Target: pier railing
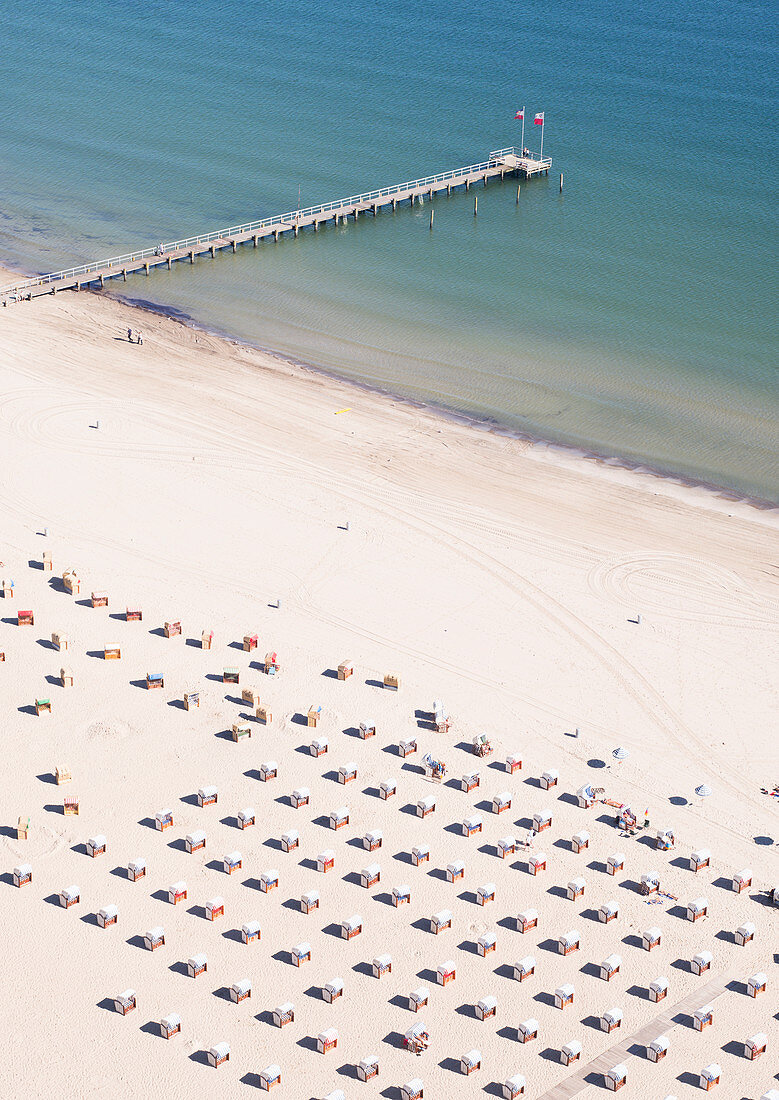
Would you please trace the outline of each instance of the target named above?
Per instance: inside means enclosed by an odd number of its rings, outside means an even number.
[[[390,199],[394,196],[448,184],[496,167],[504,156],[517,153],[513,147],[489,153],[489,160],[325,203],[188,237],[180,240],[162,243],[162,253],[159,245],[76,266],[15,283],[0,289],[0,295],[12,295],[27,289],[64,280],[83,277],[112,268],[120,271],[125,265],[141,261],[158,259],[167,255],[214,242],[294,225],[301,220],[335,213],[341,209],[370,205],[383,199]]]

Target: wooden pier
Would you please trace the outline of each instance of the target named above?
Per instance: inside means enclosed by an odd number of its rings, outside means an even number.
[[[315,232],[323,225],[345,223],[349,217],[357,220],[361,214],[376,216],[379,211],[390,206],[394,211],[400,203],[407,202],[413,206],[417,200],[431,199],[442,192],[449,194],[458,187],[468,188],[479,183],[486,185],[489,179],[513,174],[528,178],[549,173],[552,159],[509,147],[490,152],[488,160],[435,175],[268,218],[203,234],[64,270],[17,281],[0,289],[3,305],[66,289],[80,289],[96,284],[102,288],[106,280],[119,278],[126,281],[128,275],[142,271],[147,275],[154,269],[165,267],[170,271],[173,261],[188,261],[193,264],[197,257],[228,248],[235,252],[238,245],[250,242],[256,248],[260,241],[272,237],[276,242],[282,234],[291,233],[296,237],[302,228],[312,227]]]

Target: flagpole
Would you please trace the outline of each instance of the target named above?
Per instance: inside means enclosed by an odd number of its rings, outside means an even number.
[[[521,144],[522,156],[524,156],[524,135],[525,113],[525,108],[523,105],[522,112],[522,131]]]
[[[545,115],[545,111],[542,120],[541,126],[542,124],[541,137],[541,144],[540,157],[543,161],[543,141],[544,131]]]

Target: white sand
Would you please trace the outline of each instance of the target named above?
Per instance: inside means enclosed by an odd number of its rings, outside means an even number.
[[[196,1088],[241,1095],[269,1062],[282,1066],[282,1097],[400,1095],[392,1088],[419,1074],[428,1099],[472,1096],[520,1071],[536,1098],[574,1073],[554,1055],[568,1039],[583,1042],[582,1066],[618,1043],[627,1043],[628,1096],[688,1095],[704,1064],[722,1064],[721,1097],[757,1097],[775,1082],[778,910],[764,905],[759,891],[779,883],[777,805],[759,790],[777,782],[777,515],[708,493],[472,430],[91,295],[68,294],[0,311],[0,576],[15,580],[15,599],[0,602],[0,674],[6,781],[0,789],[3,992],[0,1029],[13,1039],[0,1062],[0,1094],[18,1096],[191,1096]],[[603,805],[581,811],[567,796],[588,780],[677,833],[670,854],[617,834]],[[656,1066],[642,1056],[654,1019],[714,980],[715,1025],[698,1035],[685,1019],[669,1028],[670,1055]],[[520,854],[500,862],[493,844],[547,805],[554,823],[535,843],[550,857],[546,874],[531,878]],[[689,924],[673,901],[651,906],[630,885],[651,870],[680,902],[708,895],[709,919]],[[224,735],[246,709],[236,702],[243,686],[256,686],[275,718],[239,745]],[[430,1029],[431,1049],[416,1059],[398,1041],[417,1019]],[[418,770],[427,749],[447,761],[447,783],[434,787]],[[742,1058],[740,1043],[757,1030],[769,1033],[769,1053],[754,1064]],[[417,723],[442,698],[454,722],[446,736]],[[549,945],[571,927],[581,932],[581,951],[563,959]],[[614,1004],[624,1010],[623,1028],[609,1036],[590,1025]],[[296,1021],[280,1031],[269,1024],[270,1010],[287,999],[296,1003]],[[679,962],[706,948],[715,954],[711,972],[698,978]],[[380,1058],[379,1079],[362,1086],[351,1067],[371,1053]],[[768,993],[752,1001],[739,984],[757,969],[768,972]],[[364,933],[348,944],[332,933],[353,912],[364,917]],[[137,991],[138,1009],[124,1018],[112,1010],[112,997],[129,986]],[[311,1046],[319,1030],[339,1028],[339,1048],[323,1058]],[[169,1012],[181,1013],[182,1034],[164,1043],[155,1023]],[[615,950],[623,967],[608,986],[591,969]],[[406,1007],[407,993],[422,983],[430,988],[430,1005],[415,1017]],[[556,985],[575,983],[575,1005],[562,1013],[549,1002]],[[224,1039],[231,1061],[217,1071],[205,1065],[203,1051]],[[474,1046],[482,1051],[482,1068],[469,1079],[459,1074],[459,1057]],[[540,912],[539,928],[522,937],[512,918],[529,905]],[[482,729],[496,748],[489,761],[477,761],[466,748]],[[752,866],[754,887],[738,897],[727,888],[733,871]],[[685,866],[690,850],[709,846],[712,865],[695,877]],[[511,979],[512,963],[532,952],[537,973],[522,985]],[[442,907],[453,911],[453,929],[434,937],[426,919]],[[662,928],[663,944],[649,955],[635,945],[642,928]],[[364,891],[354,874],[373,860],[381,864],[380,885]],[[537,1042],[518,1045],[515,1026],[530,1015],[540,1022]],[[223,994],[245,976],[253,982],[252,998],[236,1007]],[[262,942],[243,946],[235,930],[254,917],[262,923]],[[384,830],[383,848],[371,856],[355,842],[370,827]],[[208,973],[192,981],[181,964],[200,950],[208,955]],[[219,805],[201,810],[191,796],[209,782],[219,786]],[[754,944],[737,948],[729,933],[749,919],[758,927]],[[344,979],[345,996],[329,1006],[318,991],[332,976]],[[482,785],[468,796],[448,781],[477,767]],[[313,960],[296,970],[287,953],[299,940],[310,940]],[[644,990],[660,974],[671,984],[667,1001],[653,1005]],[[92,916],[110,902],[119,906],[119,926],[102,930]],[[81,595],[72,599],[56,582],[71,567],[82,575]],[[422,823],[407,810],[432,790],[437,812]],[[343,803],[351,808],[350,826],[332,833],[325,816]],[[33,864],[33,884],[14,890],[10,872],[22,860]],[[225,918],[209,924],[201,906],[217,893],[225,898]],[[81,846],[96,832],[107,836],[108,854],[90,860]],[[323,877],[310,864],[328,846],[336,850],[336,870]],[[471,1006],[494,992],[498,1018],[479,1022]],[[274,680],[254,666],[273,647],[284,667]],[[571,903],[560,888],[579,873],[588,881],[584,898]],[[311,787],[311,806],[296,812],[285,798],[299,784]],[[296,900],[310,888],[321,891],[321,909],[304,917]],[[442,882],[443,867],[457,857],[467,861],[463,883]],[[374,955],[390,952],[393,972],[378,981],[368,971]],[[619,920],[603,926],[592,915],[612,897],[620,903]],[[473,811],[483,816],[483,833],[465,840],[458,824]],[[148,861],[147,877],[132,884],[122,869],[138,854]],[[176,824],[162,835],[149,826],[156,811],[171,806]],[[178,879],[187,880],[188,900],[174,908],[162,895]],[[81,903],[66,912],[55,896],[73,882],[81,888]],[[447,958],[456,962],[457,979],[441,990],[433,974]],[[430,843],[431,863],[413,868],[407,853],[417,841]],[[625,872],[612,879],[602,871],[607,854],[626,853]],[[145,952],[138,938],[160,923],[165,947]],[[593,835],[589,850],[574,856],[567,841],[581,827]],[[497,818],[484,805],[507,788],[513,809]],[[202,826],[207,849],[188,856],[180,842]],[[496,901],[483,909],[473,902],[478,884],[495,882]],[[271,867],[280,872],[279,890],[260,894],[257,877]],[[329,738],[329,753],[317,760],[302,750],[316,734]],[[420,752],[403,762],[391,746],[416,734]],[[258,783],[257,767],[271,757],[279,762],[278,781]],[[277,840],[288,827],[300,830],[300,849],[284,854]],[[560,786],[547,794],[536,781],[548,766],[560,769]],[[314,702],[323,710],[315,732],[294,719]],[[391,886],[410,884],[411,906],[388,905]],[[480,959],[474,941],[494,929],[498,950]],[[344,684],[324,673],[353,658],[356,674]],[[233,816],[251,804],[258,825],[240,833]],[[201,690],[201,710],[187,713],[178,704],[186,690]],[[332,774],[353,759],[358,780],[343,788]],[[221,857],[238,848],[244,868],[228,878]],[[70,634],[70,650],[61,655],[47,644],[53,630]],[[108,611],[83,605],[93,588],[109,592]],[[13,827],[22,812],[32,817],[30,840],[18,841]],[[80,817],[60,814],[64,793],[81,797]],[[377,784],[390,776],[399,784],[396,798],[380,801]],[[509,777],[497,765],[516,750],[524,769]],[[397,695],[375,686],[389,670],[403,679]],[[230,645],[256,631],[260,648],[248,655]],[[159,669],[165,690],[145,692],[138,683]],[[52,681],[64,663],[74,670],[72,691]],[[167,640],[157,628],[180,618],[184,636]],[[143,348],[121,340],[129,324],[143,328]],[[219,681],[229,664],[241,668],[238,690]],[[51,781],[58,763],[73,771],[68,788]],[[362,742],[355,727],[375,720],[378,736]],[[104,663],[100,651],[115,640],[123,659]],[[40,696],[52,698],[52,715],[29,713]],[[124,622],[127,604],[143,607],[143,623]],[[16,613],[30,607],[35,627],[16,627]],[[212,652],[188,642],[213,629]],[[45,548],[53,554],[53,574],[37,568]],[[611,760],[617,744],[631,751],[623,765]],[[705,801],[693,793],[701,782],[715,790]]]

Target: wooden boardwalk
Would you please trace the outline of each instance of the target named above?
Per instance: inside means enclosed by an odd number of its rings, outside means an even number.
[[[725,991],[729,982],[737,975],[734,971],[714,979],[702,986],[686,997],[667,1008],[641,1029],[625,1038],[583,1066],[564,1081],[541,1095],[537,1100],[567,1100],[583,1092],[597,1082],[601,1083],[606,1072],[619,1063],[628,1063],[628,1085],[630,1081],[629,1060],[634,1056],[629,1050],[636,1045],[644,1046],[662,1034],[668,1035],[671,1030],[679,1025],[675,1018],[681,1014],[691,1016],[694,1010],[712,1002]]]
[[[95,284],[102,288],[106,279],[119,278],[126,281],[128,274],[144,271],[145,275],[158,268],[171,269],[173,262],[184,261],[195,262],[196,257],[230,248],[234,253],[238,245],[250,242],[256,248],[261,241],[272,237],[276,242],[282,234],[292,233],[296,237],[302,228],[312,227],[316,233],[322,225],[344,223],[351,217],[356,221],[362,213],[375,217],[380,210],[389,207],[394,211],[400,202],[414,203],[460,187],[467,189],[478,183],[487,184],[488,179],[513,174],[527,178],[548,173],[552,160],[509,147],[491,152],[487,161],[308,208],[203,234],[64,270],[17,281],[0,289],[3,305],[66,289],[79,289]]]

